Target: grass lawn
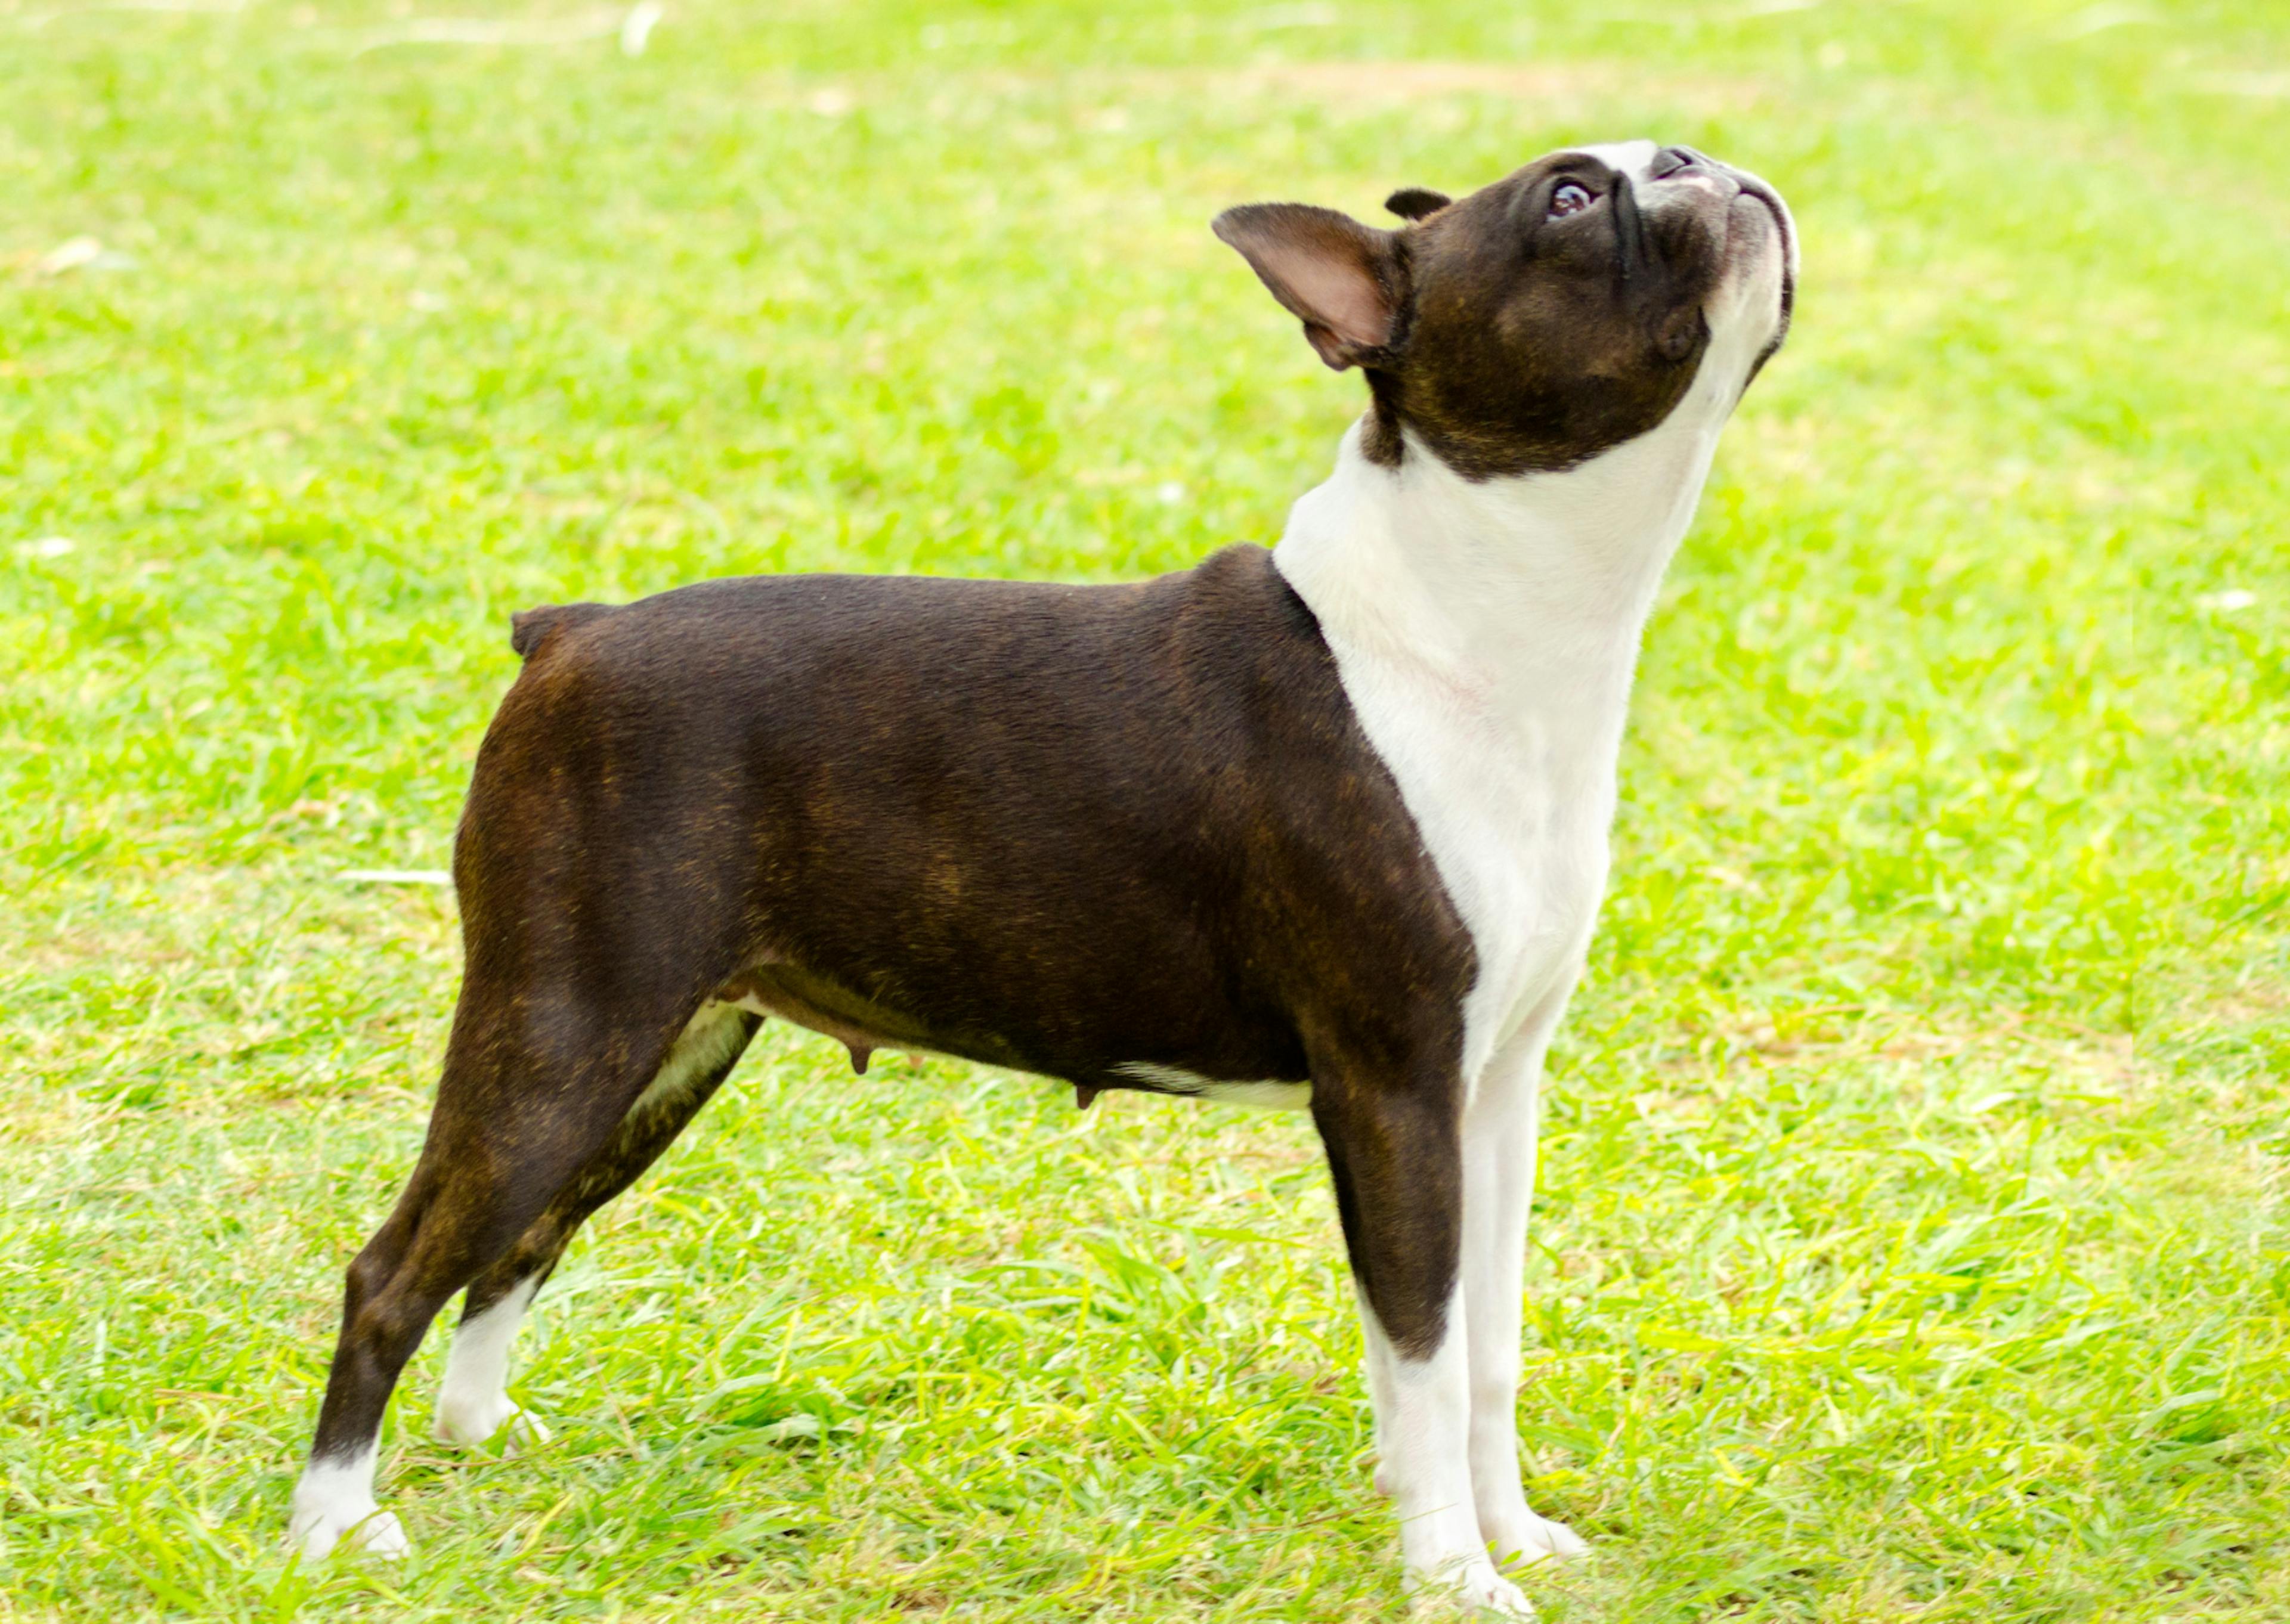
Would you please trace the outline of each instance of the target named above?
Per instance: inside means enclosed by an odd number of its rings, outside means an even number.
[[[1554,145],[1646,133],[1699,145],[1771,177],[1797,206],[1807,265],[1795,339],[1750,396],[1652,629],[1623,774],[1615,890],[1559,1048],[1528,1291],[1530,1493],[1595,1541],[1593,1560],[1527,1585],[1552,1621],[2290,1620],[2290,21],[2278,0],[1768,4],[1674,0],[1629,18],[1559,0],[1197,8],[673,0],[639,54],[573,0],[188,10],[0,0],[0,1616],[31,1619],[1387,1619],[1402,1615],[1390,1512],[1373,1494],[1357,1332],[1318,1148],[1305,1120],[1115,1096],[1078,1117],[1061,1087],[950,1063],[883,1062],[857,1080],[834,1044],[774,1026],[663,1166],[585,1233],[523,1338],[512,1388],[556,1432],[527,1459],[459,1456],[426,1440],[444,1337],[418,1356],[384,1435],[381,1487],[417,1547],[403,1565],[291,1566],[278,1545],[351,1254],[385,1211],[418,1146],[459,966],[449,892],[345,881],[346,868],[442,867],[477,734],[513,670],[506,616],[537,601],[625,597],[720,573],[826,568],[1133,579],[1277,530],[1358,404],[1205,225],[1228,203],[1295,196],[1372,217],[1393,186],[1475,187]],[[508,43],[433,39],[428,7]]]

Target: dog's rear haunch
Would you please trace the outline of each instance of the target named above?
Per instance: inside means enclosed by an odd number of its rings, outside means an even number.
[[[1372,399],[1328,482],[1300,500],[1277,550],[1229,547],[1187,572],[1127,587],[820,576],[714,580],[621,607],[575,603],[516,617],[522,669],[482,745],[453,858],[467,967],[427,1141],[396,1207],[349,1268],[343,1322],[309,1463],[293,1497],[292,1538],[316,1557],[351,1533],[369,1550],[402,1551],[406,1533],[372,1496],[379,1424],[400,1371],[440,1308],[465,1291],[435,1426],[455,1443],[536,1425],[506,1396],[507,1353],[518,1322],[581,1223],[639,1175],[713,1095],[765,1018],[777,1016],[845,1043],[860,1069],[877,1047],[948,1054],[1069,1081],[1082,1103],[1116,1087],[1308,1108],[1325,1148],[1365,1326],[1382,1487],[1397,1500],[1407,1578],[1515,1614],[1527,1604],[1499,1568],[1581,1548],[1524,1499],[1515,1437],[1521,1280],[1541,1058],[1582,963],[1605,876],[1615,761],[1639,632],[1733,405],[1785,331],[1795,273],[1790,219],[1770,187],[1687,149],[1641,142],[1554,154],[1458,202],[1416,188],[1395,196],[1396,231],[1299,204],[1250,205],[1216,222],[1332,366],[1363,368]]]

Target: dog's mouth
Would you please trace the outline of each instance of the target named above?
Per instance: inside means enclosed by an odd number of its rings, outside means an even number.
[[[1752,380],[1782,345],[1792,322],[1798,267],[1798,245],[1792,216],[1775,189],[1758,176],[1712,161],[1709,165],[1734,185],[1737,192],[1727,206],[1726,253],[1730,262],[1742,244],[1738,234],[1749,228],[1774,230],[1781,257],[1778,318],[1773,333],[1752,364],[1750,375]]]
[[[1722,252],[1729,264],[1749,246],[1739,234],[1752,229],[1762,231],[1768,224],[1776,235],[1781,258],[1781,330],[1785,332],[1793,312],[1799,251],[1793,220],[1776,189],[1756,175],[1687,147],[1669,147],[1656,153],[1646,178],[1653,181],[1685,181],[1732,190],[1725,199],[1726,219]]]
[[[1748,197],[1764,208],[1778,236],[1782,252],[1782,318],[1785,327],[1793,308],[1798,261],[1798,249],[1792,217],[1775,189],[1754,175],[1738,171],[1728,171],[1739,188],[1738,197]]]

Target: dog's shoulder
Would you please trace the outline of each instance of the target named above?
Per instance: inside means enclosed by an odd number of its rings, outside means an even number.
[[[1316,614],[1275,566],[1270,549],[1241,542],[1219,549],[1189,570],[1150,585],[1174,588],[1174,623],[1181,631],[1194,631],[1207,652],[1256,666],[1293,667],[1324,673],[1333,681],[1333,666]]]
[[[1309,623],[1311,613],[1274,566],[1271,549],[1246,542],[1229,545],[1213,553],[1182,574],[1191,594],[1200,602],[1213,604],[1226,611],[1293,623],[1299,613]]]

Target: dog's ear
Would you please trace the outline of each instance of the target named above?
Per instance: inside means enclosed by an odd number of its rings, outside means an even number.
[[[1376,359],[1393,337],[1404,272],[1390,232],[1369,227],[1333,210],[1296,204],[1258,204],[1228,209],[1213,222],[1217,236],[1244,256],[1280,303],[1302,320],[1307,337],[1327,366],[1338,370]]]
[[[1445,194],[1422,188],[1406,188],[1394,192],[1386,199],[1384,206],[1389,212],[1412,221],[1420,220],[1449,205],[1453,200]]]

